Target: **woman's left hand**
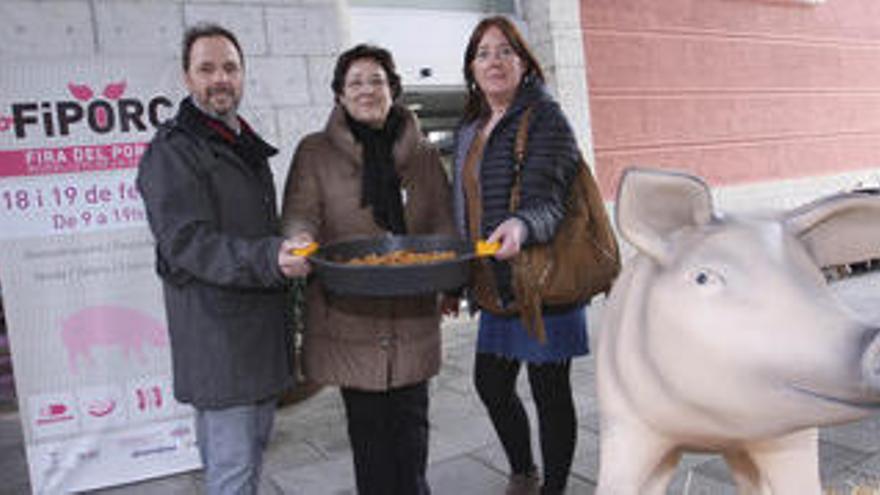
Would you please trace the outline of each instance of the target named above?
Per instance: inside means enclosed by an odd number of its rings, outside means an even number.
[[[524,222],[518,218],[512,217],[501,223],[492,233],[487,240],[489,242],[500,242],[500,247],[494,255],[497,260],[504,260],[512,258],[520,252],[522,243],[524,242],[527,234],[527,228]]]

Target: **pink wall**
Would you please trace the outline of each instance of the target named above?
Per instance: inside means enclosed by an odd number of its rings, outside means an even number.
[[[621,169],[631,165],[651,165],[692,171],[718,186],[827,174],[880,166],[880,0],[830,0],[815,6],[792,0],[582,0],[581,8],[598,179],[607,197],[612,197]]]

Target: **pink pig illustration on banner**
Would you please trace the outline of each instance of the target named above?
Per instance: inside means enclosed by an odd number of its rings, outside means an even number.
[[[120,306],[92,306],[76,312],[62,321],[61,338],[69,359],[68,364],[71,372],[78,373],[80,362],[84,359],[91,364],[95,364],[90,350],[97,347],[118,347],[129,360],[133,350],[142,364],[146,362],[143,346],[147,344],[157,347],[167,347],[169,343],[166,328],[160,322],[140,311]]]

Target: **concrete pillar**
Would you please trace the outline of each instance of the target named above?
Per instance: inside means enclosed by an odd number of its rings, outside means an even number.
[[[529,40],[544,70],[547,81],[568,117],[578,138],[582,150],[590,163],[594,164],[585,57],[581,26],[580,0],[519,0],[520,13],[528,28]]]

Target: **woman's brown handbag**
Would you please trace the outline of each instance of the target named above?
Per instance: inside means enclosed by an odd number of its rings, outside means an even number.
[[[522,322],[531,335],[543,343],[546,339],[542,308],[548,306],[558,306],[587,303],[596,294],[608,291],[620,270],[619,248],[597,185],[585,160],[582,156],[567,200],[566,213],[550,243],[528,246],[511,260],[513,289],[517,306]],[[510,210],[515,212],[520,200],[521,174],[526,152],[527,130],[532,107],[528,107],[521,119],[515,140],[515,176],[510,198]]]

